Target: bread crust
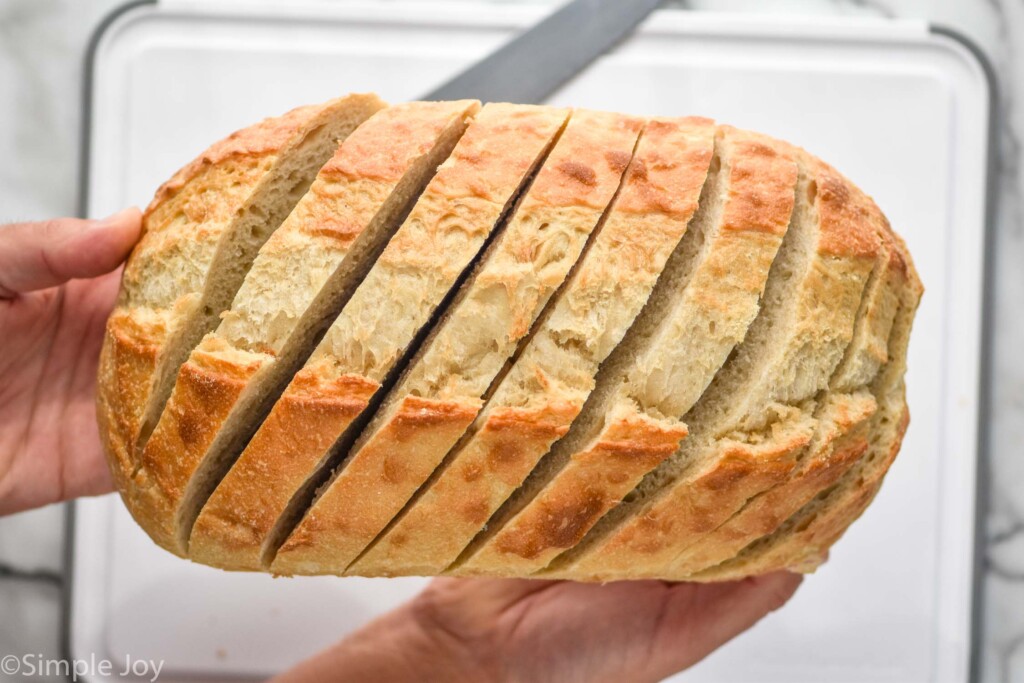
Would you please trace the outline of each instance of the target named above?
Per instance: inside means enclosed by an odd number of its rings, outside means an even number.
[[[672,550],[681,540],[696,537],[714,529],[751,496],[783,482],[793,469],[799,454],[810,442],[816,424],[804,410],[791,409],[763,435],[736,434],[736,438],[722,438],[714,442],[706,464],[695,471],[688,471],[685,479],[674,486],[670,496],[660,500],[660,504],[641,509],[594,551],[563,567],[557,565],[539,572],[543,576],[560,578],[570,576],[590,581],[606,581],[624,578],[659,578],[665,576],[663,556],[672,556]],[[623,571],[622,562],[626,555],[637,558],[638,567],[631,571]],[[613,501],[616,505],[623,498],[620,493]]]
[[[895,435],[885,441],[882,456],[876,459],[876,466],[868,468],[868,474],[844,481],[820,514],[797,514],[777,533],[762,539],[763,545],[750,545],[750,555],[741,554],[730,560],[700,572],[686,575],[684,580],[704,582],[735,580],[742,577],[782,570],[811,573],[827,559],[828,550],[864,511],[880,489],[884,476],[898,452],[909,421],[909,411],[904,407],[897,415]]]
[[[266,158],[280,151],[295,132],[314,115],[316,107],[298,107],[281,117],[268,119],[233,134],[211,146],[162,185],[144,212],[142,224],[143,236],[128,260],[117,305],[109,320],[101,356],[97,395],[98,415],[109,461],[119,490],[125,492],[135,468],[134,448],[159,353],[173,323],[173,311],[164,310],[174,300],[148,291],[143,285],[151,262],[166,262],[188,269],[191,265],[182,252],[174,253],[174,245],[210,239],[205,223],[223,223],[242,203],[266,168]],[[213,201],[207,197],[209,188],[224,188]]]
[[[363,411],[378,385],[360,376],[348,374],[332,379],[326,378],[311,368],[304,368],[296,376],[261,427],[257,438],[253,439],[204,507],[190,535],[189,552],[192,559],[225,569],[258,571],[263,569],[260,549],[288,501],[279,494],[281,479],[288,475],[301,478],[310,468],[310,454],[326,453],[340,433]]]
[[[188,550],[179,543],[176,522],[178,507],[200,458],[213,440],[219,427],[227,417],[251,378],[260,368],[260,361],[254,360],[248,364],[226,363],[216,356],[198,349],[180,370],[174,391],[161,419],[160,425],[147,445],[142,457],[142,466],[133,477],[133,493],[130,506],[136,518],[159,545],[184,557]]]
[[[138,433],[141,408],[147,398],[146,389],[155,369],[156,359],[161,341],[164,337],[164,330],[156,324],[138,324],[135,317],[126,311],[115,309],[108,321],[99,362],[97,392],[97,413],[104,450],[117,489],[123,497],[127,495],[134,470],[135,455],[134,450],[135,438]]]
[[[251,160],[278,153],[292,143],[294,136],[305,128],[311,120],[320,115],[325,105],[305,105],[294,108],[279,117],[270,117],[258,123],[235,132],[212,145],[199,156],[174,174],[171,178],[159,187],[145,212],[145,217],[151,218],[168,209],[171,201],[178,199],[183,192],[189,192],[191,183],[203,174],[231,160]],[[218,205],[226,214],[230,213],[230,206],[226,203]],[[250,162],[249,166],[258,167],[259,163]]]
[[[289,386],[205,506],[194,527],[190,543],[192,556],[223,568],[256,570],[265,568],[268,538],[294,495],[325,459],[330,449],[364,410],[405,348],[492,229],[503,208],[563,124],[568,111],[500,104],[486,106],[476,117],[447,160],[438,171],[359,289]],[[418,312],[402,311],[403,294],[414,295],[425,304]],[[293,433],[296,423],[306,426],[301,435]],[[381,302],[381,292],[393,294]],[[258,488],[257,498],[247,493]]]
[[[449,573],[465,576],[523,576],[542,567],[561,550],[575,545],[601,516],[618,504],[623,490],[631,490],[644,475],[673,453],[688,432],[682,423],[666,426],[663,422],[630,412],[623,415],[609,414],[609,425],[598,441],[589,449],[573,454],[571,462],[551,485],[511,522],[506,524],[490,542],[466,561],[455,566]]]
[[[682,551],[665,573],[670,576],[684,577],[729,559],[755,540],[773,532],[804,504],[831,485],[867,451],[871,417],[877,412],[877,403],[869,392],[861,391],[855,394],[830,395],[826,399],[828,405],[817,421],[817,431],[804,465],[783,483],[767,490],[748,501],[741,511]]]

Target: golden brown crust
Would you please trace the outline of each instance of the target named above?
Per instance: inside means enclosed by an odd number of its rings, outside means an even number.
[[[895,435],[882,446],[884,451],[866,476],[855,476],[842,489],[840,495],[830,494],[835,502],[822,508],[818,513],[794,517],[795,525],[774,543],[765,546],[762,552],[757,552],[750,558],[740,555],[737,559],[685,577],[689,581],[728,581],[751,575],[761,574],[784,569],[805,573],[812,572],[827,559],[828,550],[864,511],[878,492],[887,471],[898,452],[909,421],[909,413],[905,407],[897,415]]]
[[[519,484],[529,472],[535,461],[531,456],[537,449],[533,444],[550,443],[565,433],[580,406],[571,405],[549,406],[540,411],[505,408],[495,411],[465,447],[454,452],[449,466],[423,490],[378,542],[350,567],[348,574],[367,576],[379,576],[440,573],[456,558],[477,529],[482,526],[512,488]]]
[[[157,190],[153,199],[145,211],[145,216],[150,216],[163,204],[169,201],[191,182],[208,169],[221,165],[226,161],[244,157],[256,158],[279,152],[322,110],[323,105],[303,105],[276,117],[270,117],[258,123],[235,132],[212,145],[198,157],[177,172]]]
[[[686,541],[711,531],[737,511],[749,498],[784,481],[794,467],[798,455],[810,442],[815,423],[797,409],[772,426],[768,434],[752,443],[727,438],[719,440],[714,446],[715,453],[707,459],[707,464],[698,471],[687,471],[666,495],[640,513],[603,543],[564,569],[553,570],[549,576],[580,575],[592,580],[612,580],[625,577],[652,578],[663,576],[666,566],[676,554],[675,549]]]
[[[566,130],[548,161],[538,174],[519,211],[526,211],[533,205],[552,207],[586,207],[600,212],[604,210],[618,186],[632,156],[632,149],[645,122],[640,118],[583,110],[576,110]]]
[[[279,482],[301,482],[315,463],[310,460],[326,452],[338,437],[365,408],[378,385],[357,376],[347,375],[331,380],[308,368],[300,371],[251,441],[244,453],[204,507],[193,529],[189,544],[190,558],[228,569],[257,571],[264,568],[261,558],[262,545],[288,500],[288,495],[281,495],[281,487],[273,484]]]
[[[489,103],[485,108],[487,125],[470,128],[448,161],[440,167],[432,184],[432,191],[449,199],[477,198],[503,205],[508,200],[508,179],[525,177],[534,165],[535,157],[523,150],[545,149],[565,121],[568,110],[502,103]]]
[[[353,456],[330,485],[329,493],[317,502],[278,552],[270,568],[276,574],[320,574],[328,567],[334,573],[339,573],[364,549],[438,465],[438,444],[451,444],[476,416],[477,407],[409,396],[405,398],[389,421],[366,446]],[[358,501],[358,514],[353,514],[352,501]]]
[[[390,185],[397,184],[408,172],[411,161],[428,153],[454,117],[472,117],[479,110],[479,103],[473,99],[453,102],[432,102],[420,101],[392,106],[378,112],[373,118],[373,125],[365,127],[361,134],[350,136],[343,147],[321,169],[318,175],[324,179],[356,181],[373,180]]]
[[[154,371],[157,355],[164,331],[160,325],[139,325],[132,317],[116,311],[108,321],[99,364],[97,391],[97,411],[104,448],[117,490],[127,492],[135,466],[134,446],[149,381]]]
[[[815,178],[813,189],[817,196],[820,220],[819,252],[836,256],[844,256],[874,259],[879,249],[878,243],[879,239],[875,226],[880,214],[871,200],[834,169],[817,158],[805,153],[804,158]]]
[[[722,230],[746,233],[763,232],[780,237],[785,234],[793,208],[794,201],[791,190],[796,181],[797,168],[792,163],[793,153],[789,146],[762,135],[722,125],[719,134],[728,140],[732,147],[729,194],[723,209]]]
[[[575,546],[590,528],[627,493],[632,490],[643,476],[676,451],[687,430],[682,423],[666,427],[662,422],[639,414],[613,417],[599,437],[589,448],[573,454],[571,463],[518,515],[503,527],[491,541],[467,561],[458,565],[452,573],[467,576],[493,575],[516,576],[526,575],[544,566],[561,551]]]
[[[863,479],[859,477],[853,480],[853,484],[841,499],[837,499],[828,509],[826,514],[807,522],[799,530],[791,545],[800,544],[804,546],[804,556],[808,549],[818,550],[818,558],[826,558],[828,550],[863,513],[880,490],[885,476],[897,456],[910,421],[909,411],[905,406],[896,419],[898,427],[894,439],[888,444],[888,448],[878,467],[871,469]],[[799,561],[787,560],[787,564],[797,570],[805,570],[807,565]]]
[[[178,505],[192,476],[219,429],[246,386],[249,378],[259,370],[260,364],[255,362],[242,366],[225,363],[216,357],[197,351],[181,369],[174,390],[161,419],[158,429],[142,453],[139,470],[135,476],[131,507],[134,514],[143,516],[159,526],[146,528],[159,544],[181,555],[186,551],[177,540],[177,519]]]
[[[645,126],[636,154],[630,165],[620,193],[615,202],[614,211],[619,214],[654,214],[687,222],[696,210],[699,190],[695,193],[694,188],[703,186],[712,152],[712,145],[708,139],[714,128],[713,120],[697,117],[686,117],[677,119],[659,118],[650,119]],[[643,235],[637,235],[638,241],[642,240]]]
[[[98,410],[105,432],[115,423],[118,432],[105,434],[109,457],[116,462],[115,477],[134,516],[166,546],[171,545],[165,530],[174,507],[151,491],[139,494],[127,480],[134,477],[146,487],[154,487],[153,478],[143,471],[136,446],[145,422],[158,407],[155,388],[172,354],[168,348],[179,344],[189,322],[195,320],[214,255],[241,209],[264,188],[279,159],[298,158],[301,143],[315,127],[336,121],[338,129],[365,118],[385,104],[373,95],[355,95],[291,112],[282,117],[267,120],[215,144],[159,189],[143,218],[143,236],[126,264],[117,307],[110,319],[97,395]]]
[[[729,559],[759,537],[770,534],[809,500],[836,482],[867,451],[870,420],[878,408],[872,395],[865,393],[853,396],[828,397],[834,406],[819,418],[819,431],[810,453],[805,456],[806,463],[785,482],[751,499],[741,511],[682,551],[667,570],[670,576],[686,576]]]

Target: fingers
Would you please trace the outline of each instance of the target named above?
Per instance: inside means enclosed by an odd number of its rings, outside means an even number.
[[[89,220],[65,218],[33,223],[19,223],[0,226],[0,298],[12,298],[18,294],[56,286],[74,278],[90,278],[112,271],[125,259],[139,237],[141,226],[141,214],[137,208],[129,208],[102,220]]]
[[[669,616],[665,624],[663,653],[668,654],[665,675],[691,666],[734,637],[747,630],[765,616],[785,604],[796,591],[803,579],[801,574],[783,571],[733,582],[714,584],[679,584],[672,587],[672,602]]]

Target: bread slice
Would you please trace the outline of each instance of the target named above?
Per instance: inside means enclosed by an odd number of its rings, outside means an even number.
[[[873,209],[881,241],[880,260],[869,281],[857,320],[853,340],[830,383],[830,392],[822,401],[817,415],[818,430],[807,453],[801,457],[797,468],[787,481],[754,497],[735,515],[719,527],[683,550],[670,566],[669,575],[682,577],[728,560],[758,538],[770,534],[819,492],[832,486],[867,450],[872,418],[878,407],[877,399],[867,388],[887,358],[888,339],[898,308],[900,289],[904,287],[906,278],[902,260],[890,237],[882,214],[865,197],[865,205]]]
[[[722,368],[696,406],[684,418],[692,434],[679,451],[643,479],[626,501],[603,519],[580,544],[557,559],[544,574],[604,580],[625,576],[659,576],[694,535],[708,532],[729,518],[751,497],[786,480],[817,427],[813,415],[818,393],[823,391],[853,337],[856,313],[879,252],[879,238],[862,216],[863,207],[842,176],[804,152],[797,155],[801,170],[791,225],[768,278],[763,306],[734,357]]]
[[[864,510],[878,492],[883,479],[898,451],[909,421],[903,377],[906,369],[906,353],[912,321],[923,289],[904,246],[895,238],[900,257],[900,267],[904,283],[899,295],[899,308],[888,343],[888,361],[871,385],[879,407],[871,419],[867,452],[832,487],[824,489],[773,533],[752,543],[730,560],[688,576],[687,581],[722,581],[736,579],[746,575],[784,569],[807,572],[813,571],[827,556],[828,549]]]
[[[159,534],[173,534],[173,551],[186,555],[189,534],[201,507],[268,412],[274,401],[314,348],[316,343],[358,286],[441,162],[446,159],[480,105],[475,101],[424,102],[404,104],[379,111],[349,136],[319,173],[309,191],[262,248],[231,307],[216,330],[206,335],[183,366],[162,416],[144,450],[136,478],[136,514],[172,512],[173,525]]]
[[[579,419],[449,569],[449,573],[481,575],[527,574],[542,568],[561,551],[575,544],[604,513],[631,490],[643,475],[675,451],[686,433],[686,426],[670,416],[686,412],[684,406],[696,400],[756,315],[757,303],[792,210],[797,168],[791,154],[763,137],[721,126],[716,133],[714,158],[689,232],[668,262],[646,307],[621,344],[601,367],[593,392]],[[482,456],[493,450],[501,433],[486,428],[479,433]],[[752,266],[733,273],[728,266],[738,259]],[[675,372],[686,379],[666,385],[664,374]],[[717,306],[703,306],[702,301],[715,301]],[[531,468],[543,451],[528,462]],[[752,213],[755,201],[762,208]]]
[[[319,573],[329,568],[343,570],[391,520],[431,474],[474,419],[486,395],[569,274],[619,188],[644,122],[624,115],[575,110],[563,134],[504,231],[487,254],[354,447],[351,456],[278,553],[271,567],[276,573]],[[438,544],[465,534],[464,521],[448,516],[437,537],[421,546],[414,542],[405,547],[420,567],[447,560],[435,552]],[[430,493],[419,500],[433,510]]]
[[[564,110],[498,104],[481,110],[347,304],[303,368],[298,372],[241,455],[209,499],[194,526],[189,545],[190,556],[202,562],[232,569],[262,569],[261,558],[272,539],[275,522],[290,515],[288,504],[319,466],[329,468],[331,446],[342,436],[386,378],[493,231],[554,140],[569,113]],[[378,143],[379,149],[392,155],[395,139]],[[406,137],[409,131],[392,137]]]
[[[106,450],[119,490],[124,491],[136,467],[140,443],[144,443],[159,418],[180,366],[200,339],[216,325],[220,312],[230,304],[261,244],[287,216],[342,139],[385,104],[374,95],[352,95],[319,105],[302,107],[237,132],[212,146],[161,187],[144,214],[142,238],[125,267],[120,296],[108,325],[101,357],[98,408]]]

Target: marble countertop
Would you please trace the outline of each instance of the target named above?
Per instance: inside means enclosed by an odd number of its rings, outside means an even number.
[[[986,50],[997,71],[1001,93],[1000,169],[994,181],[999,184],[994,260],[991,411],[986,425],[990,437],[989,494],[986,502],[981,675],[982,681],[1024,681],[1024,459],[1018,452],[1024,441],[1024,362],[1016,355],[1024,343],[1024,318],[1016,315],[1018,302],[1024,301],[1024,283],[1019,264],[1024,263],[1024,181],[1021,133],[1024,129],[1024,109],[1017,105],[1024,94],[1024,4],[1018,0],[777,0],[686,0],[673,3],[692,10],[801,14],[839,14],[921,18],[962,31]],[[7,162],[0,166],[0,222],[74,214],[76,202],[82,56],[90,33],[101,18],[123,0],[0,0],[0,121],[0,157]],[[0,520],[0,644],[0,651],[59,656],[63,536],[63,509],[57,506]]]

